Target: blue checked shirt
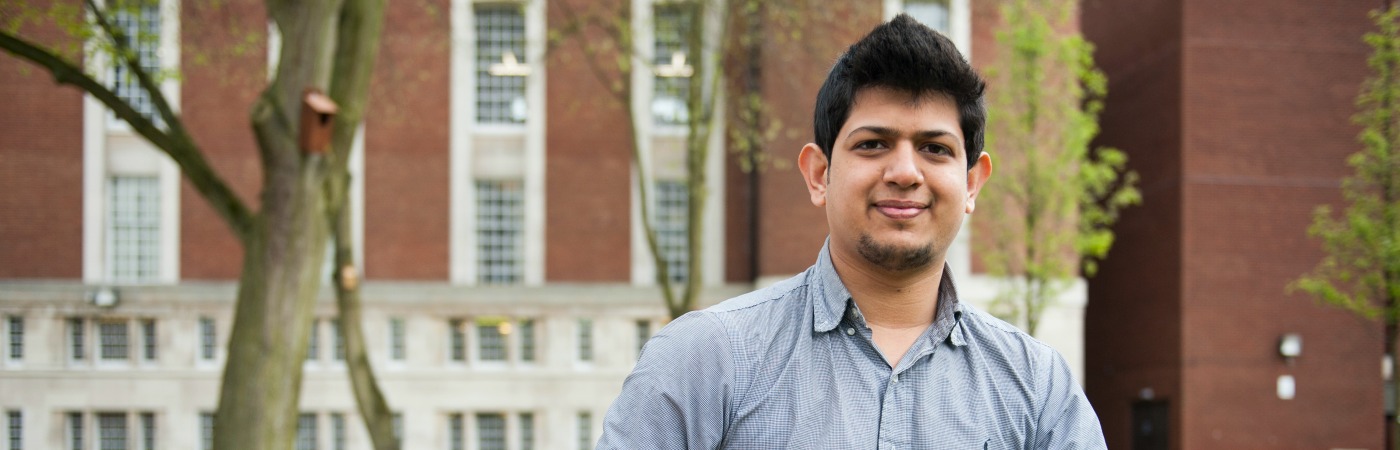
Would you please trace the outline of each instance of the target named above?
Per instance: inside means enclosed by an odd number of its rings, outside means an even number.
[[[829,250],[823,247],[817,263],[802,274],[774,285],[677,318],[646,344],[639,361],[607,415],[598,449],[1053,449],[1106,448],[1098,419],[1062,357],[1055,350],[991,315],[959,303],[948,270],[944,271],[936,320],[892,369],[871,341],[871,332],[831,263]]]

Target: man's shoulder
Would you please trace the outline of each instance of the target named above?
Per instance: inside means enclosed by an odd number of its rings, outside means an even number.
[[[1052,359],[1060,357],[1058,351],[1044,342],[1028,334],[1019,328],[987,312],[963,302],[960,306],[961,314],[959,332],[964,333],[964,339],[975,344],[976,349],[998,356],[1014,366],[1032,366],[1043,367]]]
[[[802,298],[805,292],[807,276],[804,272],[766,287],[755,290],[726,300],[705,309],[706,312],[725,318],[738,318],[755,314],[762,314],[774,308],[782,308],[796,306],[791,302],[785,300],[796,298]]]

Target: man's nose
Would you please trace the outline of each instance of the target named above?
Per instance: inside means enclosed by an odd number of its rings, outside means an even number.
[[[918,160],[919,156],[911,143],[904,141],[897,144],[895,148],[888,155],[887,163],[884,174],[885,182],[903,188],[908,188],[920,185],[924,182],[922,173],[918,168]]]

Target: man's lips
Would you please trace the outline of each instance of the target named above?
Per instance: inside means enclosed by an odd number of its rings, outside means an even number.
[[[888,217],[895,219],[908,219],[916,216],[928,208],[927,204],[919,202],[902,200],[883,200],[875,203],[874,205],[880,212]]]

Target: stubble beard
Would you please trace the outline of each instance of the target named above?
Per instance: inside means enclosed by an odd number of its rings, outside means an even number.
[[[902,247],[877,243],[869,234],[862,233],[859,238],[857,249],[860,255],[869,262],[891,272],[903,272],[916,269],[926,268],[932,264],[934,253],[932,244],[921,246]]]

